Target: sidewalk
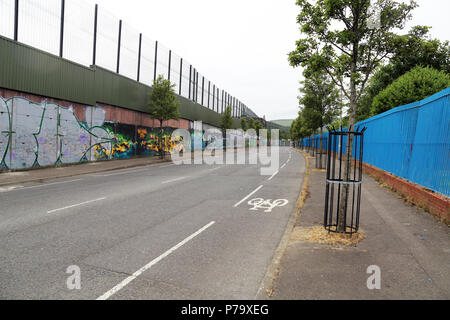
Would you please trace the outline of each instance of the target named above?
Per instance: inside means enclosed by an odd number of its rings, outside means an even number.
[[[355,247],[331,246],[296,241],[292,237],[282,259],[278,276],[273,285],[273,293],[268,299],[304,300],[329,299],[360,299],[365,300],[388,299],[450,299],[450,229],[427,213],[415,207],[410,207],[396,194],[378,185],[374,178],[364,175],[361,214],[361,227],[367,237]],[[311,169],[309,180],[309,196],[301,211],[296,228],[319,226],[323,223],[326,173]],[[367,268],[373,265],[379,266],[381,270],[381,290],[368,290],[367,281],[372,274],[367,274]],[[315,162],[310,160],[312,169]]]
[[[70,165],[65,165],[61,167],[55,167],[39,168],[20,171],[8,172],[0,172],[0,193],[5,187],[24,183],[33,182],[37,182],[45,180],[71,177],[86,174],[138,167],[167,162],[171,162],[171,156],[167,154],[164,160],[159,159],[159,156],[147,157],[138,157],[130,159],[104,161],[83,163]],[[237,149],[236,152],[243,149]]]
[[[117,160],[94,162],[70,165],[65,166],[58,168],[53,167],[43,168],[39,168],[30,170],[13,172],[6,172],[0,173],[0,186],[16,185],[21,183],[41,181],[45,180],[70,177],[86,174],[116,170],[151,165],[170,161],[170,156],[167,156],[165,160],[162,160],[157,157],[145,157],[123,160]]]

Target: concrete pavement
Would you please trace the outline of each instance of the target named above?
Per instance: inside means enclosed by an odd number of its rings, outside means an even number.
[[[280,274],[274,284],[274,291],[270,299],[304,300],[329,299],[360,299],[364,300],[393,299],[450,299],[450,231],[447,225],[443,224],[421,209],[409,206],[396,194],[378,185],[374,178],[364,175],[361,216],[361,226],[367,237],[355,247],[330,246],[303,242],[291,241],[284,254],[280,267]],[[296,227],[320,226],[323,222],[326,172],[311,171],[309,177],[309,197],[302,209]],[[371,274],[367,273],[368,266],[378,266],[381,271],[381,290],[369,290],[366,283]],[[258,298],[268,298],[264,294]]]
[[[284,167],[273,177],[261,176],[258,165],[175,166],[170,164],[157,164],[131,169],[92,173],[60,179],[53,179],[12,186],[0,193],[1,210],[0,215],[0,299],[95,299],[99,298],[118,299],[254,299],[290,218],[295,213],[296,203],[304,175],[305,165],[303,157],[287,148],[282,148],[280,163]],[[270,213],[260,209],[254,212],[248,202],[254,199],[286,200],[286,205],[274,208]],[[81,272],[81,290],[69,290],[66,283],[71,274],[66,273],[68,266],[78,266]]]

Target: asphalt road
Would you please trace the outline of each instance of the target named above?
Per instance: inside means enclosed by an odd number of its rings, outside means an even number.
[[[178,165],[162,164],[118,171],[105,172],[18,186],[0,194],[0,299],[244,299],[254,299],[285,230],[289,219],[294,214],[305,171],[305,162],[302,156],[289,148],[281,148],[280,166],[285,164],[276,176],[261,176],[259,165]],[[275,207],[269,214],[262,209],[254,212],[248,202],[255,198],[288,200],[287,206]],[[77,266],[81,272],[81,289],[68,290],[68,266]]]

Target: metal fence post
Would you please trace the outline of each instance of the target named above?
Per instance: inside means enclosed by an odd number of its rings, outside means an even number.
[[[215,112],[215,98],[216,88],[214,84],[213,89],[213,103],[212,108]]]
[[[172,50],[169,50],[169,55],[168,70],[168,79],[170,82],[171,78],[171,66],[172,54]]]
[[[209,110],[210,107],[210,95],[211,83],[208,79],[208,104],[207,106]]]
[[[14,23],[14,40],[17,41],[18,41],[18,33],[19,15],[19,0],[15,0]]]
[[[120,59],[121,47],[121,43],[122,25],[122,20],[119,20],[119,28],[118,43],[117,60],[117,68],[116,72],[119,73],[120,71]]]
[[[180,58],[180,71],[179,88],[179,94],[181,97],[182,93],[182,84],[183,68],[183,58]]]
[[[62,59],[63,55],[63,51],[64,37],[64,29],[65,11],[65,0],[61,0],[61,12],[60,31],[60,53],[59,55]]]
[[[217,113],[220,113],[220,108],[219,110],[220,106],[220,90],[221,89],[217,88]]]
[[[192,65],[190,65],[189,80],[189,90],[188,99],[191,100],[191,96],[192,84]]]
[[[155,51],[154,68],[154,81],[156,81],[157,77],[157,67],[158,51],[158,41],[156,41],[155,44]]]
[[[225,92],[226,91],[222,90],[222,101],[221,110],[221,114],[225,113],[224,112],[224,104],[225,100],[224,102],[225,96]]]
[[[142,33],[140,33],[139,38],[139,42],[138,57],[138,61],[137,76],[137,80],[139,83],[140,79],[140,73],[141,65],[142,47]]]
[[[202,76],[202,92],[201,103],[203,107],[204,105],[204,92],[205,78],[206,77]]]
[[[96,65],[96,61],[97,43],[97,39],[98,21],[98,4],[95,5],[94,25],[94,30],[93,49],[93,65]]]

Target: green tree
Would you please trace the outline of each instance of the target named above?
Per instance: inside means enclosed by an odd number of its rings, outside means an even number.
[[[241,120],[241,128],[245,133],[248,129],[248,123],[246,118],[244,117],[242,117]]]
[[[339,92],[335,85],[327,75],[326,73],[309,73],[305,80],[301,82],[302,86],[300,90],[302,95],[299,99],[300,105],[304,108],[302,112],[304,123],[307,127],[313,131],[319,130],[322,138],[323,138],[323,131],[324,126],[329,125],[335,118],[338,114],[340,109]],[[319,153],[320,165],[322,165],[322,152]],[[323,139],[320,139],[320,150],[322,150]]]
[[[394,38],[394,52],[388,63],[379,68],[371,79],[365,91],[358,104],[356,115],[356,121],[365,120],[371,116],[371,109],[374,97],[386,88],[397,79],[417,66],[428,67],[450,74],[450,45],[448,41],[442,42],[437,39],[431,39],[429,32],[430,27],[420,26],[415,26],[405,35],[399,35]]]
[[[371,116],[377,115],[393,108],[421,100],[450,87],[450,75],[445,73],[444,71],[440,71],[430,68],[416,67],[396,80],[374,98],[371,110]]]
[[[255,121],[254,130],[255,128],[257,135],[259,141],[260,138],[260,131],[265,128],[264,127],[260,121],[259,120],[255,120]]]
[[[307,72],[325,71],[342,91],[349,101],[349,130],[353,130],[356,118],[356,108],[371,75],[382,62],[386,58],[393,52],[393,29],[403,29],[406,21],[410,18],[410,13],[417,5],[415,1],[411,0],[409,4],[397,2],[393,0],[317,0],[313,2],[306,0],[297,0],[297,4],[302,8],[297,20],[305,37],[297,41],[297,49],[289,54],[289,60],[292,66],[304,66]],[[343,185],[337,232],[345,233],[345,221],[348,205],[349,185]],[[350,181],[350,164],[353,146],[353,139],[349,138],[347,143],[346,158],[343,173],[344,181]],[[373,17],[379,13],[379,19],[374,22]]]
[[[178,100],[174,89],[175,85],[168,80],[164,79],[163,76],[158,76],[158,78],[154,81],[153,85],[152,90],[149,96],[149,101],[150,117],[159,121],[160,125],[159,143],[159,147],[160,157],[164,159],[164,152],[162,143],[163,133],[163,122],[170,120],[178,120],[180,116],[179,109],[180,104]]]
[[[221,118],[220,125],[221,130],[225,137],[225,135],[227,130],[232,128],[233,124],[232,113],[232,108],[231,106],[227,106],[224,113]]]
[[[253,118],[249,118],[248,123],[248,129],[255,129],[255,120]]]

